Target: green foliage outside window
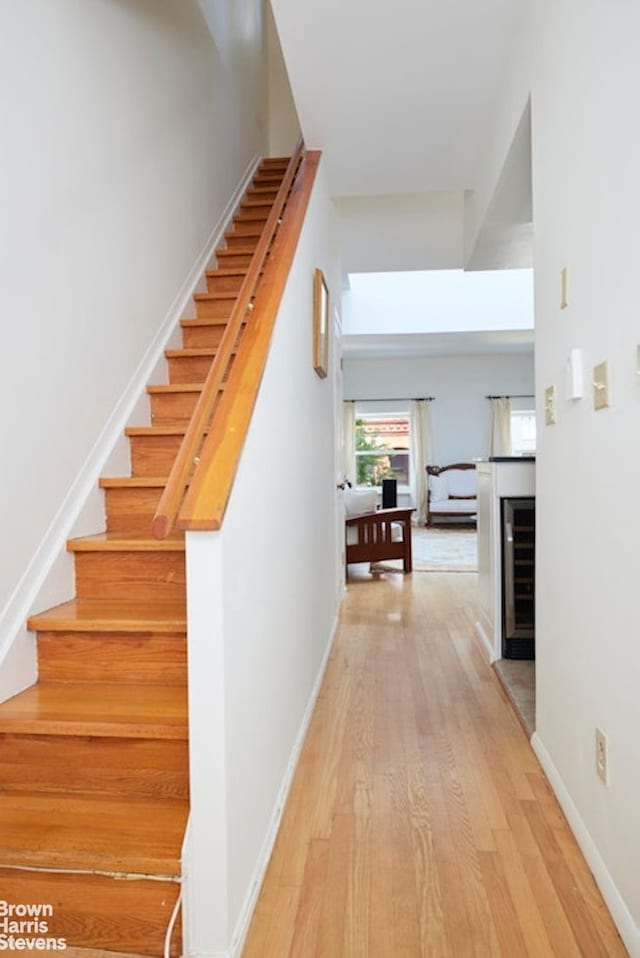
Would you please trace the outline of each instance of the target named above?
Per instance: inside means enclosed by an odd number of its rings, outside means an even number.
[[[390,457],[393,453],[394,449],[370,437],[366,430],[364,420],[360,419],[356,421],[355,437],[356,459],[356,485],[380,486],[383,479],[396,478],[396,474],[390,465]]]

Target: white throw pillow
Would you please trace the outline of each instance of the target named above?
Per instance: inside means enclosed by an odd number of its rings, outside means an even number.
[[[367,489],[346,489],[344,495],[345,512],[347,517],[352,517],[375,512],[378,502],[379,490],[375,488]]]
[[[447,479],[445,475],[437,476],[431,475],[429,478],[429,485],[431,496],[431,501],[438,502],[447,500],[449,496],[449,492]]]

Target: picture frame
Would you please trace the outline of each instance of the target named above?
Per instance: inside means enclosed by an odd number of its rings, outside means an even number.
[[[328,375],[329,351],[330,317],[329,313],[330,305],[328,288],[322,269],[316,268],[314,272],[314,299],[313,322],[313,367],[319,378],[324,378]]]

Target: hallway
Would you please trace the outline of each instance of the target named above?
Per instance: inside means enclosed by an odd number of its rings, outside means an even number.
[[[243,953],[244,958],[394,958],[485,956],[559,956],[622,956],[626,953],[594,882],[505,695],[474,637],[476,575],[419,574],[350,578],[337,637]]]

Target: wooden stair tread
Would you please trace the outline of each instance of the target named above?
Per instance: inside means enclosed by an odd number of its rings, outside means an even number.
[[[186,740],[187,736],[187,703],[186,688],[176,685],[131,685],[116,683],[74,682],[40,682],[0,704],[0,731],[15,734],[84,735],[135,738],[172,739]]]
[[[166,477],[161,477],[130,476],[126,477],[101,477],[98,485],[102,488],[163,488],[166,484]]]
[[[196,301],[222,301],[229,300],[233,302],[237,299],[237,293],[233,292],[212,293],[206,292],[200,292],[193,295],[193,299]]]
[[[206,277],[212,278],[221,277],[234,277],[246,275],[247,269],[240,267],[226,267],[224,268],[217,268],[207,269],[205,273]]]
[[[80,948],[67,945],[64,953],[66,958],[149,958],[138,953],[127,953],[110,951],[106,951],[101,949],[85,948]],[[41,949],[36,952],[26,949],[22,952],[25,956],[42,954]]]
[[[106,532],[90,536],[74,538],[68,541],[67,548],[69,552],[105,552],[136,551],[140,552],[175,551],[185,552],[185,542],[184,533],[176,530],[162,540],[158,540],[149,533],[128,533]]]
[[[268,208],[264,206],[258,206],[242,210],[242,209],[233,216],[233,223],[250,223],[261,224],[263,228],[268,216]]]
[[[188,803],[180,799],[121,799],[97,796],[29,793],[0,793],[0,867],[13,866],[40,867],[54,869],[82,869],[120,874],[162,876],[175,881],[180,874],[180,856],[188,812]]]
[[[165,356],[168,358],[185,358],[214,357],[218,351],[218,349],[211,347],[190,347],[192,348],[172,349],[165,350]]]
[[[101,949],[85,948],[67,945],[64,953],[66,958],[149,958],[138,953],[106,951]],[[42,954],[42,950],[34,951],[26,949],[22,952],[26,956],[34,955],[39,956]]]
[[[168,425],[159,425],[128,427],[125,430],[125,434],[132,437],[155,436],[173,436],[184,435],[187,428],[187,424]],[[204,430],[208,432],[208,427]]]
[[[81,599],[76,598],[30,617],[28,623],[28,628],[34,631],[81,632],[107,631],[137,634],[142,633],[186,633],[186,610],[184,602],[174,601],[161,602],[155,601],[127,600]]]
[[[242,199],[236,212],[238,213],[246,210],[248,206],[257,205],[263,205],[273,206],[284,177],[279,177],[279,182],[263,182],[263,175],[260,175],[260,182],[253,182],[247,189]]]
[[[254,255],[255,249],[255,245],[240,245],[229,248],[220,249],[216,250],[216,256]]]
[[[186,328],[210,326],[220,326],[224,327],[228,325],[229,319],[220,317],[197,317],[193,318],[183,319],[179,322],[182,328]]]
[[[261,237],[264,224],[259,225],[250,230],[244,230],[239,232],[235,230],[230,230],[225,233],[225,237],[230,237],[234,239],[240,236],[257,239]]]
[[[147,392],[151,395],[157,395],[179,393],[193,393],[202,391],[202,383],[170,383],[166,384],[155,384],[147,386]]]

